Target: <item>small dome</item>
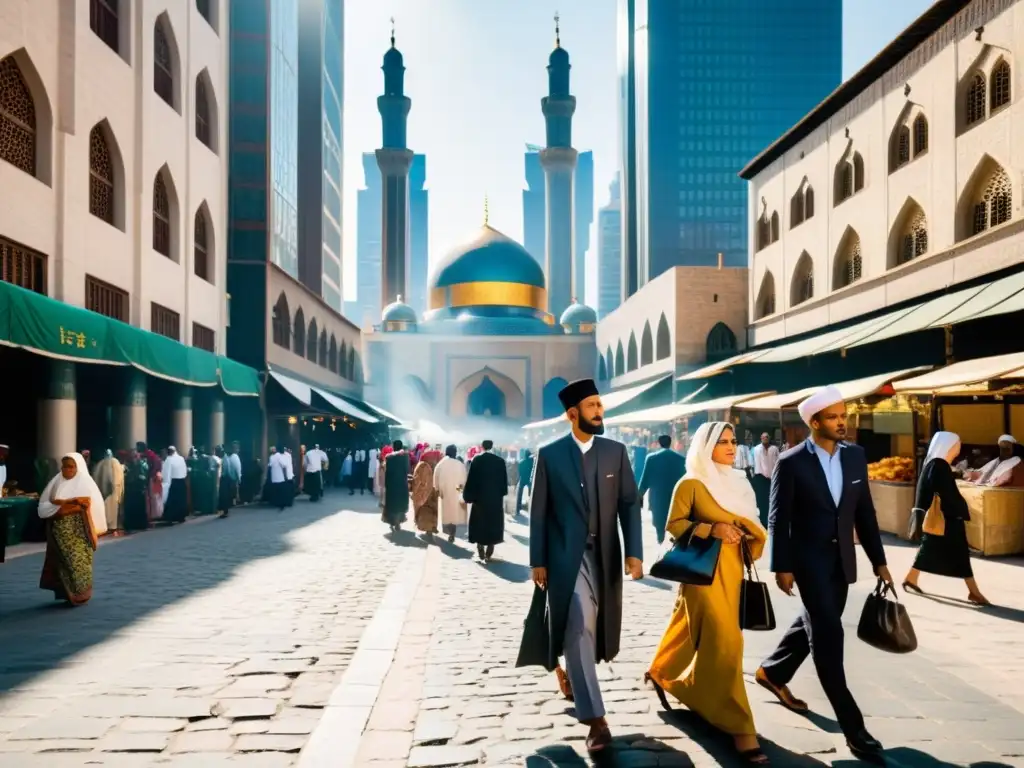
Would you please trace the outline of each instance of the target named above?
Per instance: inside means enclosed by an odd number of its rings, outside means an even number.
[[[559,45],[554,48],[549,57],[549,66],[554,67],[568,67],[570,59],[568,52]]]
[[[445,288],[464,283],[515,283],[543,289],[546,285],[543,268],[520,244],[489,226],[485,224],[469,241],[451,251],[436,269],[430,282],[431,288]]]
[[[584,304],[579,303],[574,299],[572,304],[563,312],[559,323],[567,333],[586,333],[593,332],[597,323],[597,314],[592,308]]]
[[[390,304],[383,310],[381,321],[383,330],[387,331],[400,330],[406,330],[417,324],[417,318],[415,310],[407,304],[403,303],[400,296],[398,300]]]
[[[397,69],[404,68],[404,60],[400,51],[392,45],[392,46],[385,54],[383,58],[383,69]]]

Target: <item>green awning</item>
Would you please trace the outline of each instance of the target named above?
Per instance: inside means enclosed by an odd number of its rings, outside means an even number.
[[[238,396],[258,396],[261,390],[258,371],[230,359],[190,346],[82,308],[70,305],[0,280],[0,344],[20,348],[41,355],[78,362],[134,367],[150,375],[190,386],[205,387],[221,386],[226,394]]]

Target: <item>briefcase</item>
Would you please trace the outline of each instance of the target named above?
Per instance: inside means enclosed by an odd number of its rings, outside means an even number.
[[[749,548],[747,540],[741,541],[741,551],[747,576],[741,583],[740,608],[740,628],[755,631],[773,631],[776,627],[776,620],[767,584],[759,580]]]
[[[877,649],[891,653],[904,654],[916,650],[918,643],[915,632],[905,607],[899,603],[894,588],[879,578],[875,590],[868,596],[861,614],[857,632],[858,638]]]
[[[722,540],[710,536],[706,538],[694,537],[695,523],[687,534],[675,539],[659,560],[651,566],[650,575],[655,578],[696,586],[709,586],[713,582],[721,552]]]

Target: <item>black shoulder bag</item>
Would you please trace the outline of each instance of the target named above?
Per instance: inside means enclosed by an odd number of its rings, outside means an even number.
[[[776,620],[767,585],[759,580],[749,548],[747,540],[745,538],[740,544],[743,561],[747,575],[741,584],[739,621],[741,629],[759,631],[773,631],[776,627]]]
[[[712,584],[720,556],[722,544],[721,540],[710,536],[703,538],[693,536],[698,523],[694,523],[689,531],[679,538],[674,540],[671,547],[651,566],[650,575],[655,578],[696,586],[708,586]]]

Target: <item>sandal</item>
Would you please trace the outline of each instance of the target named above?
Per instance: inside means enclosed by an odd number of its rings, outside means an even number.
[[[611,745],[612,739],[611,733],[609,728],[606,726],[590,734],[586,740],[586,748],[588,752],[592,754],[600,752]]]
[[[924,591],[916,584],[912,583],[908,581],[902,581],[902,587],[904,591],[909,593],[912,592],[920,595],[924,595]]]
[[[668,701],[665,693],[663,689],[653,678],[648,671],[644,676],[644,683],[652,685],[663,707],[667,711],[673,711]]]
[[[993,605],[989,600],[982,595],[979,594],[969,593],[967,600],[971,603],[983,607]]]
[[[739,752],[740,758],[750,765],[770,765],[770,762],[767,756],[760,747]]]
[[[769,680],[763,668],[759,668],[755,674],[755,680],[757,684],[769,691],[774,695],[784,707],[798,714],[806,714],[809,710],[808,705],[803,701],[793,696],[787,686],[777,686]]]
[[[565,699],[571,702],[574,702],[574,697],[569,679],[564,670],[560,667],[556,667],[555,672],[560,691]]]

